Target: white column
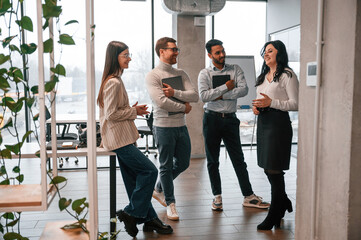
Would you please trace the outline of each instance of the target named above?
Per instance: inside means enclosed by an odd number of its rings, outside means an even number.
[[[87,80],[87,117],[88,115],[87,124],[87,144],[88,154],[87,158],[88,164],[88,178],[89,200],[89,214],[90,240],[96,240],[98,232],[98,202],[97,179],[96,149],[96,133],[95,110],[95,82],[94,59],[94,12],[94,0],[86,0],[86,38],[87,74],[86,72]]]

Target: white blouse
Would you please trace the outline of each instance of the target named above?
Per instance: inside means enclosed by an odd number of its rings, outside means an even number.
[[[289,77],[285,72],[281,75],[278,82],[273,82],[275,81],[270,82],[265,78],[262,84],[257,87],[257,100],[264,97],[259,93],[263,93],[269,96],[272,100],[270,107],[276,109],[284,111],[298,111],[298,95],[299,83],[296,74],[292,70],[285,68],[292,73],[292,77]]]

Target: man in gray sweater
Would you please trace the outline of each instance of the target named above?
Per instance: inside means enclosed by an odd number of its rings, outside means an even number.
[[[152,100],[154,117],[153,128],[153,132],[159,153],[160,170],[160,179],[156,185],[152,196],[159,201],[162,205],[167,207],[167,217],[171,220],[180,220],[175,205],[174,188],[173,181],[179,174],[188,168],[191,154],[191,146],[190,139],[187,128],[185,124],[185,114],[189,113],[192,108],[189,102],[197,102],[199,98],[197,90],[193,86],[187,73],[180,69],[174,68],[171,66],[177,63],[177,57],[179,53],[179,49],[176,44],[176,40],[166,37],[158,40],[155,48],[156,52],[160,59],[159,65],[146,75],[146,83],[147,89]]]

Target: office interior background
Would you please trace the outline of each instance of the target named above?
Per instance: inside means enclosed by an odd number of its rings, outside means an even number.
[[[204,26],[193,26],[193,16],[172,14],[164,9],[163,0],[129,1],[114,0],[100,1],[94,0],[95,36],[95,90],[99,89],[107,44],[113,40],[123,41],[129,46],[132,57],[129,69],[123,74],[123,80],[127,89],[131,104],[137,102],[152,105],[144,85],[145,76],[158,62],[158,58],[154,53],[154,42],[161,37],[170,36],[175,38],[181,50],[178,65],[189,73],[195,85],[199,70],[210,64],[203,45],[210,39],[214,37],[223,41],[227,55],[253,55],[255,59],[255,71],[257,77],[263,61],[259,52],[266,41],[280,39],[286,44],[290,60],[290,64],[300,80],[299,111],[290,113],[294,132],[294,147],[293,155],[297,157],[297,174],[296,239],[311,239],[315,236],[319,239],[361,239],[361,188],[359,188],[361,167],[361,151],[358,146],[361,140],[361,128],[360,85],[361,65],[358,57],[361,50],[361,2],[357,0],[340,1],[336,0],[280,0],[256,1],[228,0],[221,11],[211,16],[206,16]],[[60,20],[65,22],[75,18],[79,23],[67,26],[67,31],[72,32],[76,45],[55,49],[62,54],[55,57],[67,68],[67,76],[61,79],[57,91],[56,114],[86,114],[86,58],[85,35],[85,1],[70,1],[64,0],[60,2],[64,13]],[[201,118],[202,106],[199,102],[187,120],[192,140],[192,157],[204,157],[204,148],[200,126],[195,126]],[[256,144],[252,139],[252,132],[255,121],[252,111],[240,108],[237,114],[241,121],[241,139],[243,144]],[[317,73],[322,81],[317,87],[307,85],[307,63],[318,61]],[[37,55],[29,55],[29,82],[37,83]],[[36,18],[35,1],[24,1],[26,8],[26,15]],[[33,33],[26,36],[29,42],[37,42],[35,25]],[[22,121],[18,122],[20,128],[25,132],[25,112],[21,112]],[[317,44],[319,35],[323,44]],[[314,128],[316,121],[318,128]]]

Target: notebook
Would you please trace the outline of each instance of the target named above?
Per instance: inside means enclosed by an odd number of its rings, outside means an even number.
[[[57,140],[57,148],[58,150],[73,149],[77,149],[78,147],[79,141],[77,140],[71,140],[73,141],[65,140]],[[52,143],[51,141],[47,143],[46,148],[47,150],[51,150],[52,148]]]
[[[230,80],[230,75],[214,75],[212,78],[212,84],[213,88],[215,88],[225,84],[226,82]]]

